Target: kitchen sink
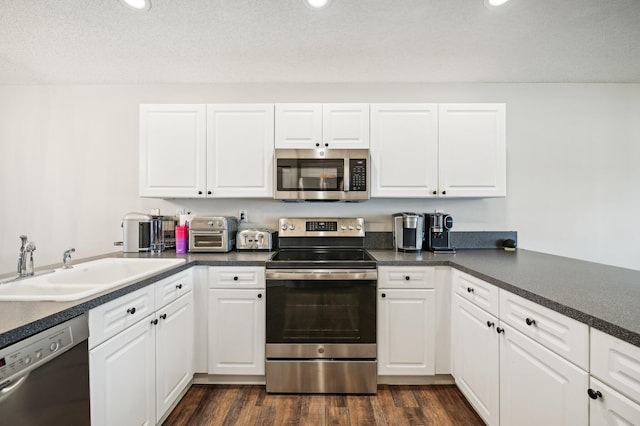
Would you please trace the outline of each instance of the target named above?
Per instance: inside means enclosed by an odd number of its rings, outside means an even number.
[[[117,258],[107,258],[74,265],[72,269],[57,269],[51,273],[9,282],[0,285],[0,301],[69,301],[81,299],[125,284],[131,283],[164,271],[185,263],[185,259],[151,259]]]

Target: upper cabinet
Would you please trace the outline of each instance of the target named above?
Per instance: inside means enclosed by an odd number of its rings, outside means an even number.
[[[348,104],[275,104],[275,148],[292,149],[326,148],[331,149],[369,149],[369,104]]]
[[[273,104],[250,104],[140,105],[140,196],[147,197],[182,198],[215,197],[273,197],[272,177],[273,171],[273,161],[274,109]]]
[[[506,196],[506,116],[504,104],[371,104],[371,119],[372,197],[497,197]]]
[[[439,104],[439,196],[458,197],[506,197],[506,104],[477,104]]]
[[[371,197],[428,197],[438,188],[438,104],[371,104]]]
[[[206,105],[163,105],[140,105],[139,176],[139,195],[143,197],[165,197],[170,198],[191,197],[204,196],[206,184]]]
[[[233,105],[213,104],[207,106],[207,196],[232,198],[233,197],[273,197],[273,193],[274,111],[273,104],[239,104]]]

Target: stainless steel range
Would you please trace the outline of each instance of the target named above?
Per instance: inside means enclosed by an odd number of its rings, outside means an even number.
[[[376,289],[377,277],[376,262],[364,249],[364,218],[284,218],[279,221],[279,250],[266,265],[267,296],[266,343],[266,391],[274,393],[375,393],[377,389],[376,336]]]

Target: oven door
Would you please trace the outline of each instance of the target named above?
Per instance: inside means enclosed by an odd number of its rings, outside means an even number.
[[[267,270],[267,300],[266,337],[268,358],[375,358],[376,326],[376,292],[377,270]]]

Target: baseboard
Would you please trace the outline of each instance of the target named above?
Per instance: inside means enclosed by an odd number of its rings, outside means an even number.
[[[397,385],[445,385],[456,384],[453,376],[446,374],[437,374],[439,375],[427,376],[378,376],[378,384]]]
[[[193,383],[196,384],[221,384],[244,385],[265,385],[265,375],[214,375],[203,373],[195,373]]]

